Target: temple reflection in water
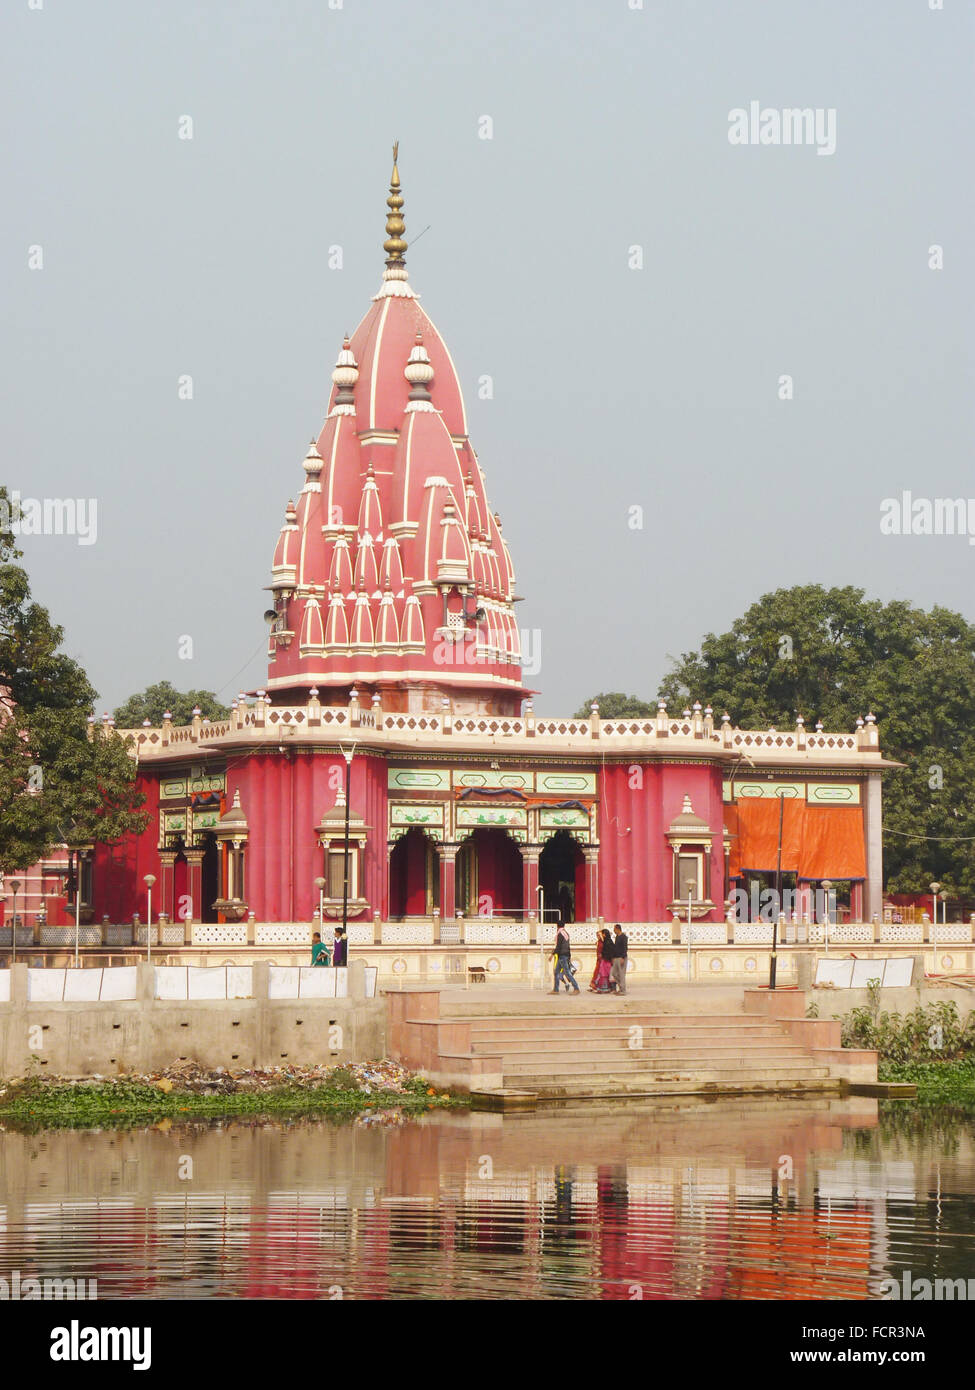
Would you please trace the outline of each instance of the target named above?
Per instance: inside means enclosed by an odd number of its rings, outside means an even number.
[[[645,1104],[617,1110],[560,1111],[509,1117],[442,1112],[394,1125],[305,1121],[180,1125],[128,1132],[4,1133],[0,1138],[0,1274],[97,1278],[99,1297],[651,1299],[863,1299],[878,1296],[884,1276],[967,1277],[965,1243],[975,1207],[975,1120],[941,1121],[915,1107],[879,1117],[876,1101]]]

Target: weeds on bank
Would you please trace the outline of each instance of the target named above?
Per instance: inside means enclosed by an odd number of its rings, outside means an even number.
[[[338,1068],[323,1086],[282,1085],[257,1091],[210,1095],[175,1089],[165,1093],[153,1085],[125,1080],[73,1083],[50,1081],[32,1076],[0,1085],[0,1126],[35,1129],[50,1128],[120,1128],[153,1123],[161,1119],[228,1118],[239,1116],[324,1114],[353,1117],[371,1110],[397,1109],[408,1115],[463,1106],[468,1100],[435,1090],[423,1077],[411,1078],[402,1091],[360,1091],[352,1074]]]
[[[842,1019],[841,1044],[845,1047],[877,1050],[881,1063],[920,1064],[969,1063],[975,1069],[975,1009],[962,1021],[954,1000],[920,1004],[905,1015],[879,1010],[878,991],[871,991],[870,1004],[854,1009]]]

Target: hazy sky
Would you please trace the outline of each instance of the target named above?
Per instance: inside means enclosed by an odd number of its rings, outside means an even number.
[[[285,503],[302,485],[301,459],[322,422],[335,355],[379,288],[391,143],[398,137],[408,239],[410,279],[449,345],[466,394],[471,434],[517,567],[520,623],[541,633],[538,712],[567,713],[598,688],[652,696],[673,655],[726,628],[762,592],[796,583],[857,584],[880,597],[951,606],[975,620],[975,549],[964,536],[882,536],[880,505],[886,496],[973,497],[973,6],[963,0],[778,0],[530,0],[342,0],[132,2],[9,0],[0,15],[2,372],[5,389],[0,480],[26,497],[97,499],[97,542],[42,535],[23,544],[33,584],[100,692],[99,712],[157,679],[231,694],[263,683],[268,573]],[[759,107],[835,110],[835,148],[729,143],[729,111]],[[193,376],[193,401],[178,399],[180,375]],[[944,269],[929,269],[929,246],[942,245]],[[481,376],[493,377],[494,399],[477,398]],[[779,400],[781,376],[793,377],[793,400]],[[332,245],[343,247],[343,269],[327,267]],[[194,659],[179,660],[179,638],[189,635]],[[630,528],[632,506],[644,508],[643,529]]]

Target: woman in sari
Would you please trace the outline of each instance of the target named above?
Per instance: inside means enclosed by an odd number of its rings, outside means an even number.
[[[596,950],[596,964],[589,988],[590,992],[609,992],[609,984],[612,961],[609,951],[611,947],[611,940],[609,930],[604,928],[597,933]]]

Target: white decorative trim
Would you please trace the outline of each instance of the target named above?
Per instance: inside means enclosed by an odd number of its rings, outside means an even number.
[[[594,946],[597,938],[598,926],[594,924],[568,923],[567,927],[573,949],[577,946]],[[545,924],[540,931],[540,938],[543,944],[554,944],[557,927],[553,924]]]
[[[31,946],[34,942],[34,936],[33,927],[20,925],[16,930],[16,939],[18,946]],[[12,929],[8,926],[0,928],[0,946],[12,947]]]
[[[692,922],[691,927],[691,946],[701,944],[727,944],[727,923],[712,923]],[[680,941],[682,945],[687,945],[687,939],[688,927],[685,921],[681,927]]]
[[[771,945],[773,930],[772,923],[735,923],[734,930],[734,944],[766,944]]]
[[[880,925],[879,934],[879,942],[910,943],[922,944],[924,936],[924,924],[920,922],[912,924],[900,924],[884,923]]]
[[[488,919],[483,921],[468,920],[464,922],[464,944],[530,944],[530,926],[526,923],[509,923],[493,922]]]
[[[192,927],[192,945],[214,945],[247,946],[247,923],[203,924],[194,923]]]
[[[435,944],[433,922],[419,921],[407,923],[391,923],[387,922],[382,924],[382,945],[393,944],[430,945]]]
[[[625,928],[629,942],[635,945],[672,945],[672,929],[670,924],[656,924],[640,925],[629,925]]]
[[[830,941],[839,944],[874,944],[874,929],[872,924],[837,924],[830,927]]]
[[[312,943],[312,934],[315,929],[311,926],[303,930],[302,925],[292,924],[254,923],[254,945],[265,945],[306,946],[310,951]]]
[[[45,946],[74,946],[76,931],[75,926],[42,926],[40,930],[40,945]],[[89,926],[80,926],[78,930],[79,945],[101,945],[101,927]]]
[[[935,930],[935,943],[938,947],[943,944],[963,944],[972,942],[972,926],[969,922],[960,924],[939,924]]]

